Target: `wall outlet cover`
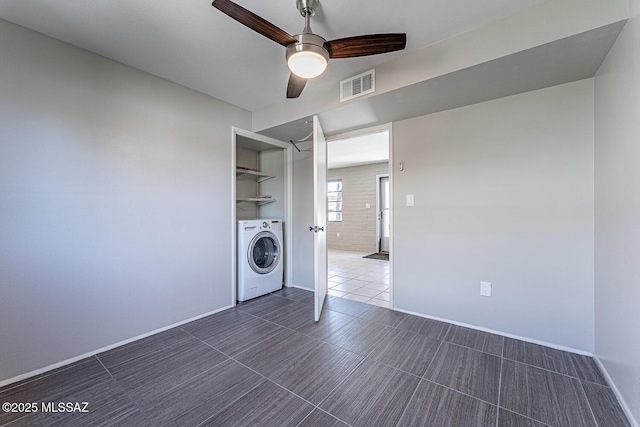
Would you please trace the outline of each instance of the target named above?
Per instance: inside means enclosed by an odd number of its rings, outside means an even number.
[[[491,296],[492,288],[492,283],[490,282],[481,282],[480,285],[480,295],[483,296],[489,297]]]
[[[411,207],[413,207],[415,203],[414,195],[413,194],[410,194],[406,195],[406,206]]]

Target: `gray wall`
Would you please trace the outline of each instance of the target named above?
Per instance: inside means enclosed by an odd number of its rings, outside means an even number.
[[[640,312],[640,67],[640,0],[630,0],[630,18],[595,78],[595,351],[636,419],[640,423],[640,343],[639,336]]]
[[[249,112],[17,26],[0,19],[0,243],[0,381],[20,375],[231,304],[231,193],[231,155],[230,126],[250,127]]]
[[[376,200],[376,190],[377,184],[376,175],[388,174],[388,162],[344,168],[328,170],[328,179],[342,179],[343,189],[343,215],[342,222],[328,222],[328,248],[348,251],[371,252],[377,252],[376,230],[378,225],[377,221]],[[370,204],[370,208],[366,208],[366,203]],[[340,238],[336,234],[340,232]]]
[[[586,351],[593,351],[593,80],[590,79],[395,123],[393,130],[394,186],[394,296],[396,308],[426,314]],[[489,298],[479,296],[480,281],[493,282],[493,296]],[[405,207],[406,194],[415,194],[415,207]],[[404,172],[397,169],[397,162],[404,162]]]

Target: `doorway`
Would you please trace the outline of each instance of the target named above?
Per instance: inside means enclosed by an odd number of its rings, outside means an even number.
[[[328,138],[327,205],[328,216],[327,229],[328,264],[328,295],[392,309],[391,265],[389,260],[391,228],[390,132],[390,126],[382,126],[335,136]]]
[[[378,253],[384,254],[385,252],[388,256],[389,251],[390,229],[390,199],[389,195],[390,191],[390,187],[389,174],[384,175],[377,175],[377,211],[378,215],[377,219],[378,223],[377,228]]]

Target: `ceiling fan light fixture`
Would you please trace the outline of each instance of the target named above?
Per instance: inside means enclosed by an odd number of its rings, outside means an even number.
[[[299,41],[286,47],[286,58],[288,66],[292,73],[302,78],[309,79],[317,77],[325,71],[330,57],[329,53],[324,46],[325,40],[321,37],[311,33],[304,33],[293,36]]]
[[[309,50],[307,51],[302,51],[296,52],[290,56],[287,61],[289,69],[298,76],[304,78],[309,79],[317,77],[323,73],[327,66],[327,59],[319,53]]]

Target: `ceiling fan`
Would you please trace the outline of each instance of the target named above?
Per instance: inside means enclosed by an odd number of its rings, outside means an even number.
[[[323,73],[326,68],[329,59],[348,58],[386,53],[404,49],[406,45],[406,34],[402,33],[378,34],[357,36],[327,41],[322,37],[313,33],[310,27],[310,19],[315,13],[319,5],[319,0],[297,0],[296,5],[300,13],[305,19],[305,26],[302,32],[293,36],[257,15],[228,0],[214,0],[212,6],[251,29],[276,42],[286,47],[286,58],[288,66],[291,72],[287,88],[287,98],[295,98],[299,97],[306,84],[307,80],[318,76]]]

